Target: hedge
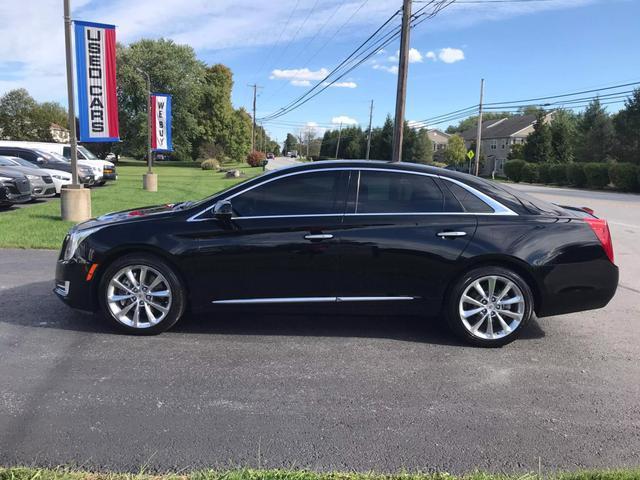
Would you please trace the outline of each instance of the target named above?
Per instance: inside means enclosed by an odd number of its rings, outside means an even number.
[[[608,172],[611,183],[619,190],[628,192],[633,191],[637,191],[640,187],[640,170],[636,165],[629,163],[614,163],[609,166]]]
[[[538,164],[534,163],[525,163],[522,169],[521,176],[522,181],[529,183],[534,183],[538,181],[538,177],[539,169]]]
[[[522,176],[522,170],[526,163],[524,160],[510,160],[505,163],[504,170],[505,174],[507,178],[517,183],[521,182]]]
[[[567,180],[570,185],[578,187],[584,187],[587,183],[585,174],[584,169],[584,164],[580,163],[569,163],[566,167]]]
[[[552,164],[548,163],[541,163],[538,167],[538,177],[540,182],[546,184],[550,183],[554,183],[553,176],[552,178],[551,172]]]
[[[550,164],[550,176],[551,182],[559,185],[563,185],[567,183],[567,169],[568,165],[564,164]]]
[[[605,163],[592,163],[584,163],[584,172],[586,179],[586,185],[591,188],[602,189],[610,183],[609,174],[609,165]]]

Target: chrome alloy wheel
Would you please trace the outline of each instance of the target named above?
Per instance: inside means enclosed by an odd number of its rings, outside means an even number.
[[[107,289],[107,305],[114,318],[121,323],[129,327],[142,329],[151,327],[162,321],[167,315],[171,307],[172,297],[171,288],[169,282],[158,270],[146,265],[130,265],[119,270],[110,280]]]
[[[526,308],[524,295],[519,287],[511,280],[502,276],[492,275],[479,278],[472,282],[464,291],[459,302],[459,313],[461,321],[470,334],[481,339],[490,340],[503,338],[514,332],[523,320]]]

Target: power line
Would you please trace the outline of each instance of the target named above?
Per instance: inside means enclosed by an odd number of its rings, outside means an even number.
[[[383,48],[396,39],[400,33],[400,28],[385,35],[375,46],[365,48],[360,54],[356,55],[358,51],[362,49],[368,43],[398,14],[398,10],[364,42],[339,65],[324,78],[304,94],[275,112],[266,116],[261,120],[267,120],[277,118],[284,115],[308,102],[370,58]],[[432,18],[445,8],[452,4],[456,0],[441,0],[429,14],[421,13],[428,5],[436,2],[432,0],[429,4],[419,9],[413,17],[411,28],[418,25],[427,19]],[[350,60],[351,66],[337,77],[330,81],[326,81]],[[313,94],[311,93],[322,85],[324,87]]]

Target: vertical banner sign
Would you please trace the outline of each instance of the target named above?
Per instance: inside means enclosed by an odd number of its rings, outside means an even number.
[[[115,26],[88,22],[74,21],[75,31],[76,67],[78,96],[80,142],[119,142],[118,113],[116,86],[116,59]]]
[[[151,118],[152,140],[151,145],[153,151],[172,151],[171,122],[171,96],[166,94],[155,93],[151,95]]]

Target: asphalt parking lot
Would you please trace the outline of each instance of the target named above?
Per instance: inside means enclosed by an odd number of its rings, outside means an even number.
[[[136,471],[217,467],[303,467],[320,470],[443,470],[458,473],[478,469],[505,472],[537,470],[539,459],[544,470],[637,466],[640,462],[640,196],[520,185],[516,187],[559,203],[593,207],[596,213],[609,219],[621,275],[619,292],[606,309],[532,321],[521,339],[497,351],[464,347],[438,326],[418,318],[245,314],[187,319],[170,332],[156,337],[123,337],[93,317],[69,310],[51,294],[55,251],[0,250],[0,464],[56,465],[69,464],[86,468]]]

